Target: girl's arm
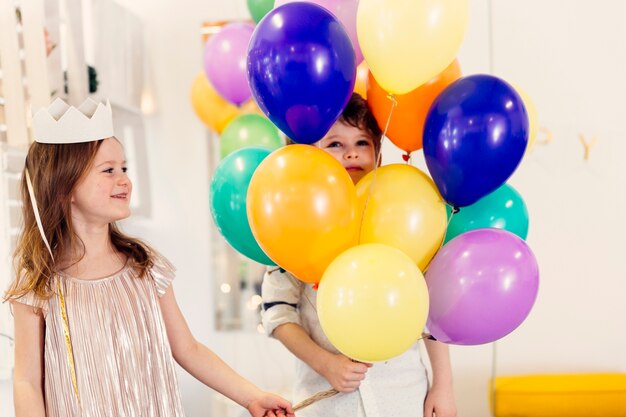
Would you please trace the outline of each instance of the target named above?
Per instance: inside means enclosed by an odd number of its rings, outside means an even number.
[[[427,395],[424,407],[424,417],[430,417],[434,415],[438,417],[455,417],[457,413],[453,390],[451,365],[448,345],[434,340],[425,339],[425,344],[430,361],[433,373],[433,377],[432,386]]]
[[[14,317],[15,337],[15,354],[14,387],[13,391],[15,412],[16,417],[45,417],[45,410],[43,394],[43,358],[45,327],[45,322],[41,310],[19,302],[11,302]]]
[[[318,345],[306,332],[301,326],[295,323],[286,323],[277,327],[273,332],[273,336],[277,339],[297,357],[306,363],[314,370],[328,381],[334,389],[340,392],[351,392],[356,390],[365,376],[368,369],[372,365],[354,361],[343,355],[330,352]]]
[[[169,340],[174,358],[179,365],[200,381],[221,393],[247,409],[253,417],[272,417],[281,410],[285,410],[288,416],[293,416],[293,410],[289,402],[278,396],[264,392],[237,373],[205,346],[197,341],[192,334],[178,306],[171,286],[169,286],[164,294],[160,299],[160,304]]]

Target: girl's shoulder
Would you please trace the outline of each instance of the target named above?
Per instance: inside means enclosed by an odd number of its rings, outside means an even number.
[[[45,294],[41,291],[37,291],[33,288],[20,295],[15,295],[8,298],[8,301],[21,303],[42,311],[44,316],[47,314],[49,301],[55,294],[54,288],[45,291]],[[27,280],[26,273],[24,272],[12,282],[10,288],[12,289],[23,288],[25,279]],[[21,292],[24,290],[16,292]]]
[[[162,296],[170,285],[175,276],[176,268],[166,257],[159,252],[151,248],[150,253],[152,264],[149,271],[149,275],[155,282],[159,297]]]

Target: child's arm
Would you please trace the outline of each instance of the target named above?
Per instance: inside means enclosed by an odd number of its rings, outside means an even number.
[[[205,346],[198,342],[192,334],[178,306],[171,285],[160,299],[160,304],[169,340],[174,358],[183,368],[200,381],[221,393],[247,409],[253,417],[272,417],[281,410],[285,410],[288,416],[293,416],[293,410],[289,402],[278,396],[262,391],[253,384],[242,377]]]
[[[36,311],[34,307],[18,302],[11,302],[14,317],[15,339],[14,399],[15,417],[45,417],[45,410],[43,394],[43,358],[45,322],[40,309]]]
[[[333,388],[340,392],[353,392],[358,388],[361,382],[365,377],[367,371],[372,365],[354,361],[343,355],[330,352],[318,345],[306,332],[301,326],[295,323],[286,323],[277,327],[273,332],[273,336],[283,343],[294,355],[306,363],[329,382]]]
[[[435,415],[438,417],[455,417],[457,412],[454,397],[452,379],[452,373],[448,345],[434,340],[425,339],[425,344],[429,357],[433,373],[433,377],[432,386],[427,395],[424,407],[424,417],[431,417]]]

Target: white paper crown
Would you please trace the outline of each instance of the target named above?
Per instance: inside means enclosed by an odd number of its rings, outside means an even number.
[[[48,108],[39,109],[33,116],[33,134],[36,142],[50,144],[63,144],[89,142],[114,136],[111,105],[108,100],[106,104],[96,102],[88,97],[78,108],[69,105],[58,97]]]

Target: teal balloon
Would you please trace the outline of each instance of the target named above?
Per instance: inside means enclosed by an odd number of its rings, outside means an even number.
[[[236,151],[224,158],[216,169],[210,187],[210,204],[212,217],[219,231],[233,248],[248,258],[265,265],[276,265],[260,248],[253,235],[248,221],[246,203],[248,187],[253,174],[258,166],[271,152],[266,149],[256,148],[245,148]]]
[[[235,118],[227,124],[221,134],[220,143],[220,153],[222,159],[238,149],[249,147],[259,147],[267,149],[271,151],[277,149],[284,144],[278,130],[268,118],[258,114],[243,114]]]
[[[275,1],[273,0],[247,0],[247,5],[251,16],[257,24],[269,11],[273,9]]]
[[[514,188],[506,183],[495,191],[479,200],[474,204],[461,208],[459,212],[454,214],[448,226],[445,239],[444,244],[462,233],[472,230],[484,228],[494,228],[503,229],[513,233],[525,240],[527,236],[529,224],[527,208],[521,196]],[[450,216],[451,210],[448,206],[448,215]]]

